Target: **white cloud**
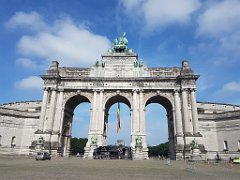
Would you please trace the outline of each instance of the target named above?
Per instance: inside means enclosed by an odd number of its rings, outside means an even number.
[[[239,50],[240,42],[240,20],[239,22],[240,16],[240,5],[239,0],[224,0],[222,1],[216,1],[207,5],[205,11],[200,15],[198,19],[198,23],[197,36],[203,36],[212,38],[210,43],[214,44],[213,50],[211,51],[206,47],[206,52],[215,52],[215,58],[217,52],[219,57],[226,57],[227,61],[217,62],[217,64],[227,63],[231,62],[235,62],[238,58],[240,54]]]
[[[39,29],[34,31],[34,35],[23,35],[19,41],[17,48],[18,48],[18,52],[26,57],[32,58],[36,57],[49,62],[53,60],[57,60],[60,62],[60,66],[87,66],[94,64],[97,58],[100,58],[102,53],[106,52],[110,46],[110,42],[107,37],[96,34],[88,30],[86,26],[77,24],[73,22],[70,18],[66,17],[57,20],[52,24],[48,24],[44,22],[42,16],[35,12],[28,13],[18,12],[6,23],[8,27],[12,27],[16,28],[22,26],[27,27],[27,23],[23,19],[27,20],[30,19],[31,25],[33,27],[37,27],[41,26],[41,32]],[[19,14],[21,15],[22,18],[19,18]],[[36,19],[41,19],[37,22]]]
[[[32,69],[34,70],[34,68],[35,70],[37,66],[35,62],[30,59],[26,58],[20,58],[16,60],[16,64],[17,64],[25,68]]]
[[[218,1],[214,3],[209,5],[205,12],[199,17],[198,21],[199,27],[198,31],[198,35],[204,35],[216,37],[221,37],[222,35],[231,34],[239,30],[240,24],[240,20],[239,22],[240,16],[240,5],[239,0],[225,0],[223,1]]]
[[[240,104],[239,98],[235,98],[238,97],[239,97],[240,89],[240,82],[232,81],[233,82],[229,82],[223,85],[221,89],[217,91],[213,94],[213,97],[215,100],[216,101],[227,103],[236,104]]]
[[[34,12],[27,13],[23,12],[16,12],[15,15],[10,18],[5,24],[6,27],[9,28],[13,29],[19,27],[27,27],[32,29],[33,30],[39,30],[46,26],[46,25],[42,18],[38,13]]]
[[[225,84],[222,89],[223,92],[240,92],[240,83],[234,82],[230,82],[226,84]]]
[[[39,77],[35,76],[31,76],[29,77],[28,77],[24,79],[23,79],[20,81],[15,83],[15,87],[22,90],[41,90],[43,86],[43,80]]]
[[[144,18],[145,22],[144,22],[146,26],[145,26],[147,31],[151,31],[156,29],[156,28],[174,24],[177,23],[188,23],[191,18],[192,13],[193,13],[200,8],[201,4],[199,0],[167,0],[169,1],[161,0],[141,0],[138,4],[136,0],[122,0],[123,7],[125,8],[125,12],[131,17],[135,15],[140,19]]]

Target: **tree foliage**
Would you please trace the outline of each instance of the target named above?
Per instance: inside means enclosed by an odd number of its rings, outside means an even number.
[[[76,155],[77,153],[84,154],[84,148],[86,144],[88,139],[86,138],[78,138],[74,137],[76,138],[71,138],[71,150],[73,155]]]
[[[156,146],[150,146],[148,147],[149,151],[148,153],[149,157],[159,156],[159,155],[164,157],[168,157],[169,147],[169,142],[165,142],[167,143],[163,143]]]

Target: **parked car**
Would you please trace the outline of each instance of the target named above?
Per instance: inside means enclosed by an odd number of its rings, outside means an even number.
[[[35,159],[38,160],[51,160],[51,155],[47,152],[37,152]]]
[[[234,158],[233,161],[233,163],[238,164],[240,164],[240,157],[236,158]]]

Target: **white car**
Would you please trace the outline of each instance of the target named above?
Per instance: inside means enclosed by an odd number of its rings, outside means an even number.
[[[51,155],[47,152],[37,152],[35,159],[38,160],[51,160]]]

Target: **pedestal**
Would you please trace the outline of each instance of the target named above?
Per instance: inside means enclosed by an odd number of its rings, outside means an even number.
[[[44,148],[43,143],[37,143],[35,147],[35,154],[37,154],[37,152],[43,151]]]
[[[136,146],[136,147],[132,149],[132,156],[133,160],[144,160],[148,159],[148,149],[146,148],[141,147],[143,146]]]
[[[193,148],[192,151],[192,155],[190,156],[191,160],[196,161],[197,161],[201,160],[200,152],[199,148]]]
[[[88,159],[92,159],[95,157],[93,155],[94,151],[97,147],[97,145],[92,145],[89,147],[85,147],[84,150],[85,148],[84,158]]]

